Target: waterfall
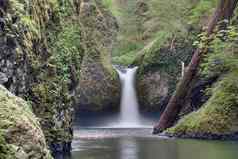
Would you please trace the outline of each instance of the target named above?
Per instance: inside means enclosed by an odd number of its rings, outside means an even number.
[[[83,113],[78,115],[77,123],[74,128],[86,127],[101,128],[111,128],[115,129],[126,128],[153,128],[154,125],[157,121],[159,117],[159,114],[151,113],[140,112],[139,107],[136,90],[135,87],[135,82],[136,84],[135,78],[137,71],[138,67],[130,68],[122,68],[122,66],[114,65],[114,68],[117,72],[120,78],[121,86],[121,95],[120,108],[120,112],[112,113],[113,112],[97,113],[90,114],[92,113],[83,112]]]
[[[139,107],[136,93],[135,84],[135,77],[137,70],[138,67],[133,67],[135,68],[128,68],[122,71],[117,69],[117,71],[120,77],[122,88],[121,100],[121,104],[120,106],[121,108],[120,113],[120,117],[119,126],[122,127],[136,127],[140,126],[140,120]]]

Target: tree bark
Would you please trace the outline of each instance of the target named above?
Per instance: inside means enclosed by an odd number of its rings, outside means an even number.
[[[185,97],[187,96],[187,92],[191,87],[191,82],[194,78],[197,73],[200,62],[202,58],[202,55],[207,51],[204,49],[197,48],[195,51],[190,63],[187,68],[185,74],[179,83],[165,110],[160,118],[158,125],[155,126],[154,129],[153,133],[155,134],[159,133],[172,126],[176,120],[179,113],[183,106],[185,102]],[[220,1],[212,17],[207,26],[206,32],[208,37],[212,34],[219,21],[226,20],[230,20],[236,7],[238,0],[220,0]]]

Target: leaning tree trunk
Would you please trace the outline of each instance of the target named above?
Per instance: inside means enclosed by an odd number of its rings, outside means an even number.
[[[160,119],[158,124],[154,128],[154,132],[152,133],[156,134],[159,133],[172,126],[176,120],[177,117],[180,111],[184,104],[188,91],[191,87],[191,82],[194,78],[197,73],[198,69],[202,56],[206,51],[206,49],[203,49],[197,48],[187,69],[184,75],[179,83],[175,92],[171,98],[167,106]],[[226,20],[230,20],[236,7],[238,0],[220,0],[219,4],[217,7],[213,16],[209,22],[207,28],[206,32],[208,37],[212,34],[219,21]]]

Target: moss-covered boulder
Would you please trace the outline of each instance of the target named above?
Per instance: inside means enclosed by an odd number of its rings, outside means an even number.
[[[22,99],[11,94],[7,89],[0,85],[0,147],[1,151],[0,154],[0,158],[23,159],[33,158],[36,159],[52,159],[51,155],[48,149],[45,138],[43,132],[40,127],[40,125],[36,117],[32,112],[30,107],[27,102]]]
[[[212,95],[209,99],[204,105],[204,106],[197,111],[191,113],[180,120],[178,122],[175,126],[167,130],[166,133],[171,136],[195,138],[223,139],[230,138],[237,138],[238,128],[238,96],[237,98],[238,90],[238,82],[237,80],[238,74],[237,70],[226,75],[220,81],[216,83],[212,89]]]
[[[116,72],[113,68],[111,61],[111,54],[114,41],[116,36],[117,30],[117,25],[116,20],[111,14],[108,9],[104,7],[101,0],[85,0],[81,2],[80,13],[80,20],[82,32],[83,45],[85,53],[81,67],[80,80],[79,84],[80,86],[80,99],[79,108],[80,110],[99,111],[106,109],[115,109],[119,107],[120,95],[120,83],[119,78]]]

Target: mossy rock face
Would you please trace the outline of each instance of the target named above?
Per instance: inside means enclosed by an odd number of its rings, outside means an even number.
[[[36,117],[31,111],[31,109],[27,103],[27,102],[20,98],[15,96],[2,86],[0,86],[0,142],[0,146],[5,152],[5,154],[0,154],[0,159],[4,156],[10,158],[24,158],[47,159],[52,159],[46,143],[44,135],[40,127],[40,125]]]
[[[70,151],[70,144],[73,137],[72,132],[72,96],[70,96],[69,85],[74,82],[64,80],[59,72],[64,72],[58,66],[55,58],[50,47],[49,47],[51,39],[57,38],[57,32],[60,27],[57,28],[61,20],[64,21],[59,14],[61,1],[53,0],[5,0],[1,1],[0,10],[0,47],[1,51],[0,58],[0,84],[4,85],[9,91],[31,102],[33,111],[38,118],[46,138],[47,143],[53,151]],[[72,5],[74,1],[66,1]],[[70,90],[74,93],[74,87]],[[73,13],[74,9],[70,8]],[[70,15],[67,15],[69,20]],[[61,46],[65,48],[64,44]],[[66,3],[65,1],[62,5]]]
[[[116,36],[117,30],[117,24],[115,18],[111,14],[102,4],[100,0],[95,1],[93,0],[83,1],[81,5],[80,12],[80,20],[82,32],[83,45],[85,53],[82,64],[81,68],[80,79],[80,99],[79,108],[80,110],[99,111],[106,109],[116,109],[119,107],[120,95],[120,83],[119,78],[116,72],[113,68],[111,61],[111,54],[114,41]]]
[[[197,111],[191,113],[183,118],[173,127],[167,130],[166,133],[172,136],[182,137],[203,138],[216,139],[229,138],[238,137],[235,135],[238,131],[238,101],[237,97],[238,91],[238,83],[237,78],[238,74],[237,70],[234,72],[232,72],[226,75],[218,82],[215,85],[212,89],[212,95],[206,103]]]
[[[162,112],[168,101],[168,100],[172,94],[175,90],[176,84],[182,75],[182,67],[181,63],[182,61],[187,65],[191,56],[193,48],[190,40],[189,42],[189,37],[185,38],[178,38],[173,41],[173,47],[171,47],[171,42],[173,39],[169,36],[162,34],[159,37],[150,43],[141,51],[136,59],[133,64],[139,66],[139,69],[137,75],[137,89],[138,97],[141,109],[145,111],[157,111]]]
[[[37,80],[41,68],[47,65],[47,62],[50,55],[47,48],[46,36],[44,31],[52,19],[50,18],[53,14],[52,5],[51,1],[43,0],[22,1],[18,0],[6,0],[3,5],[0,6],[1,13],[0,16],[1,25],[0,38],[1,43],[0,45],[1,49],[0,60],[0,84],[4,85],[6,88],[15,94],[22,97],[27,97],[31,89],[31,85]]]

